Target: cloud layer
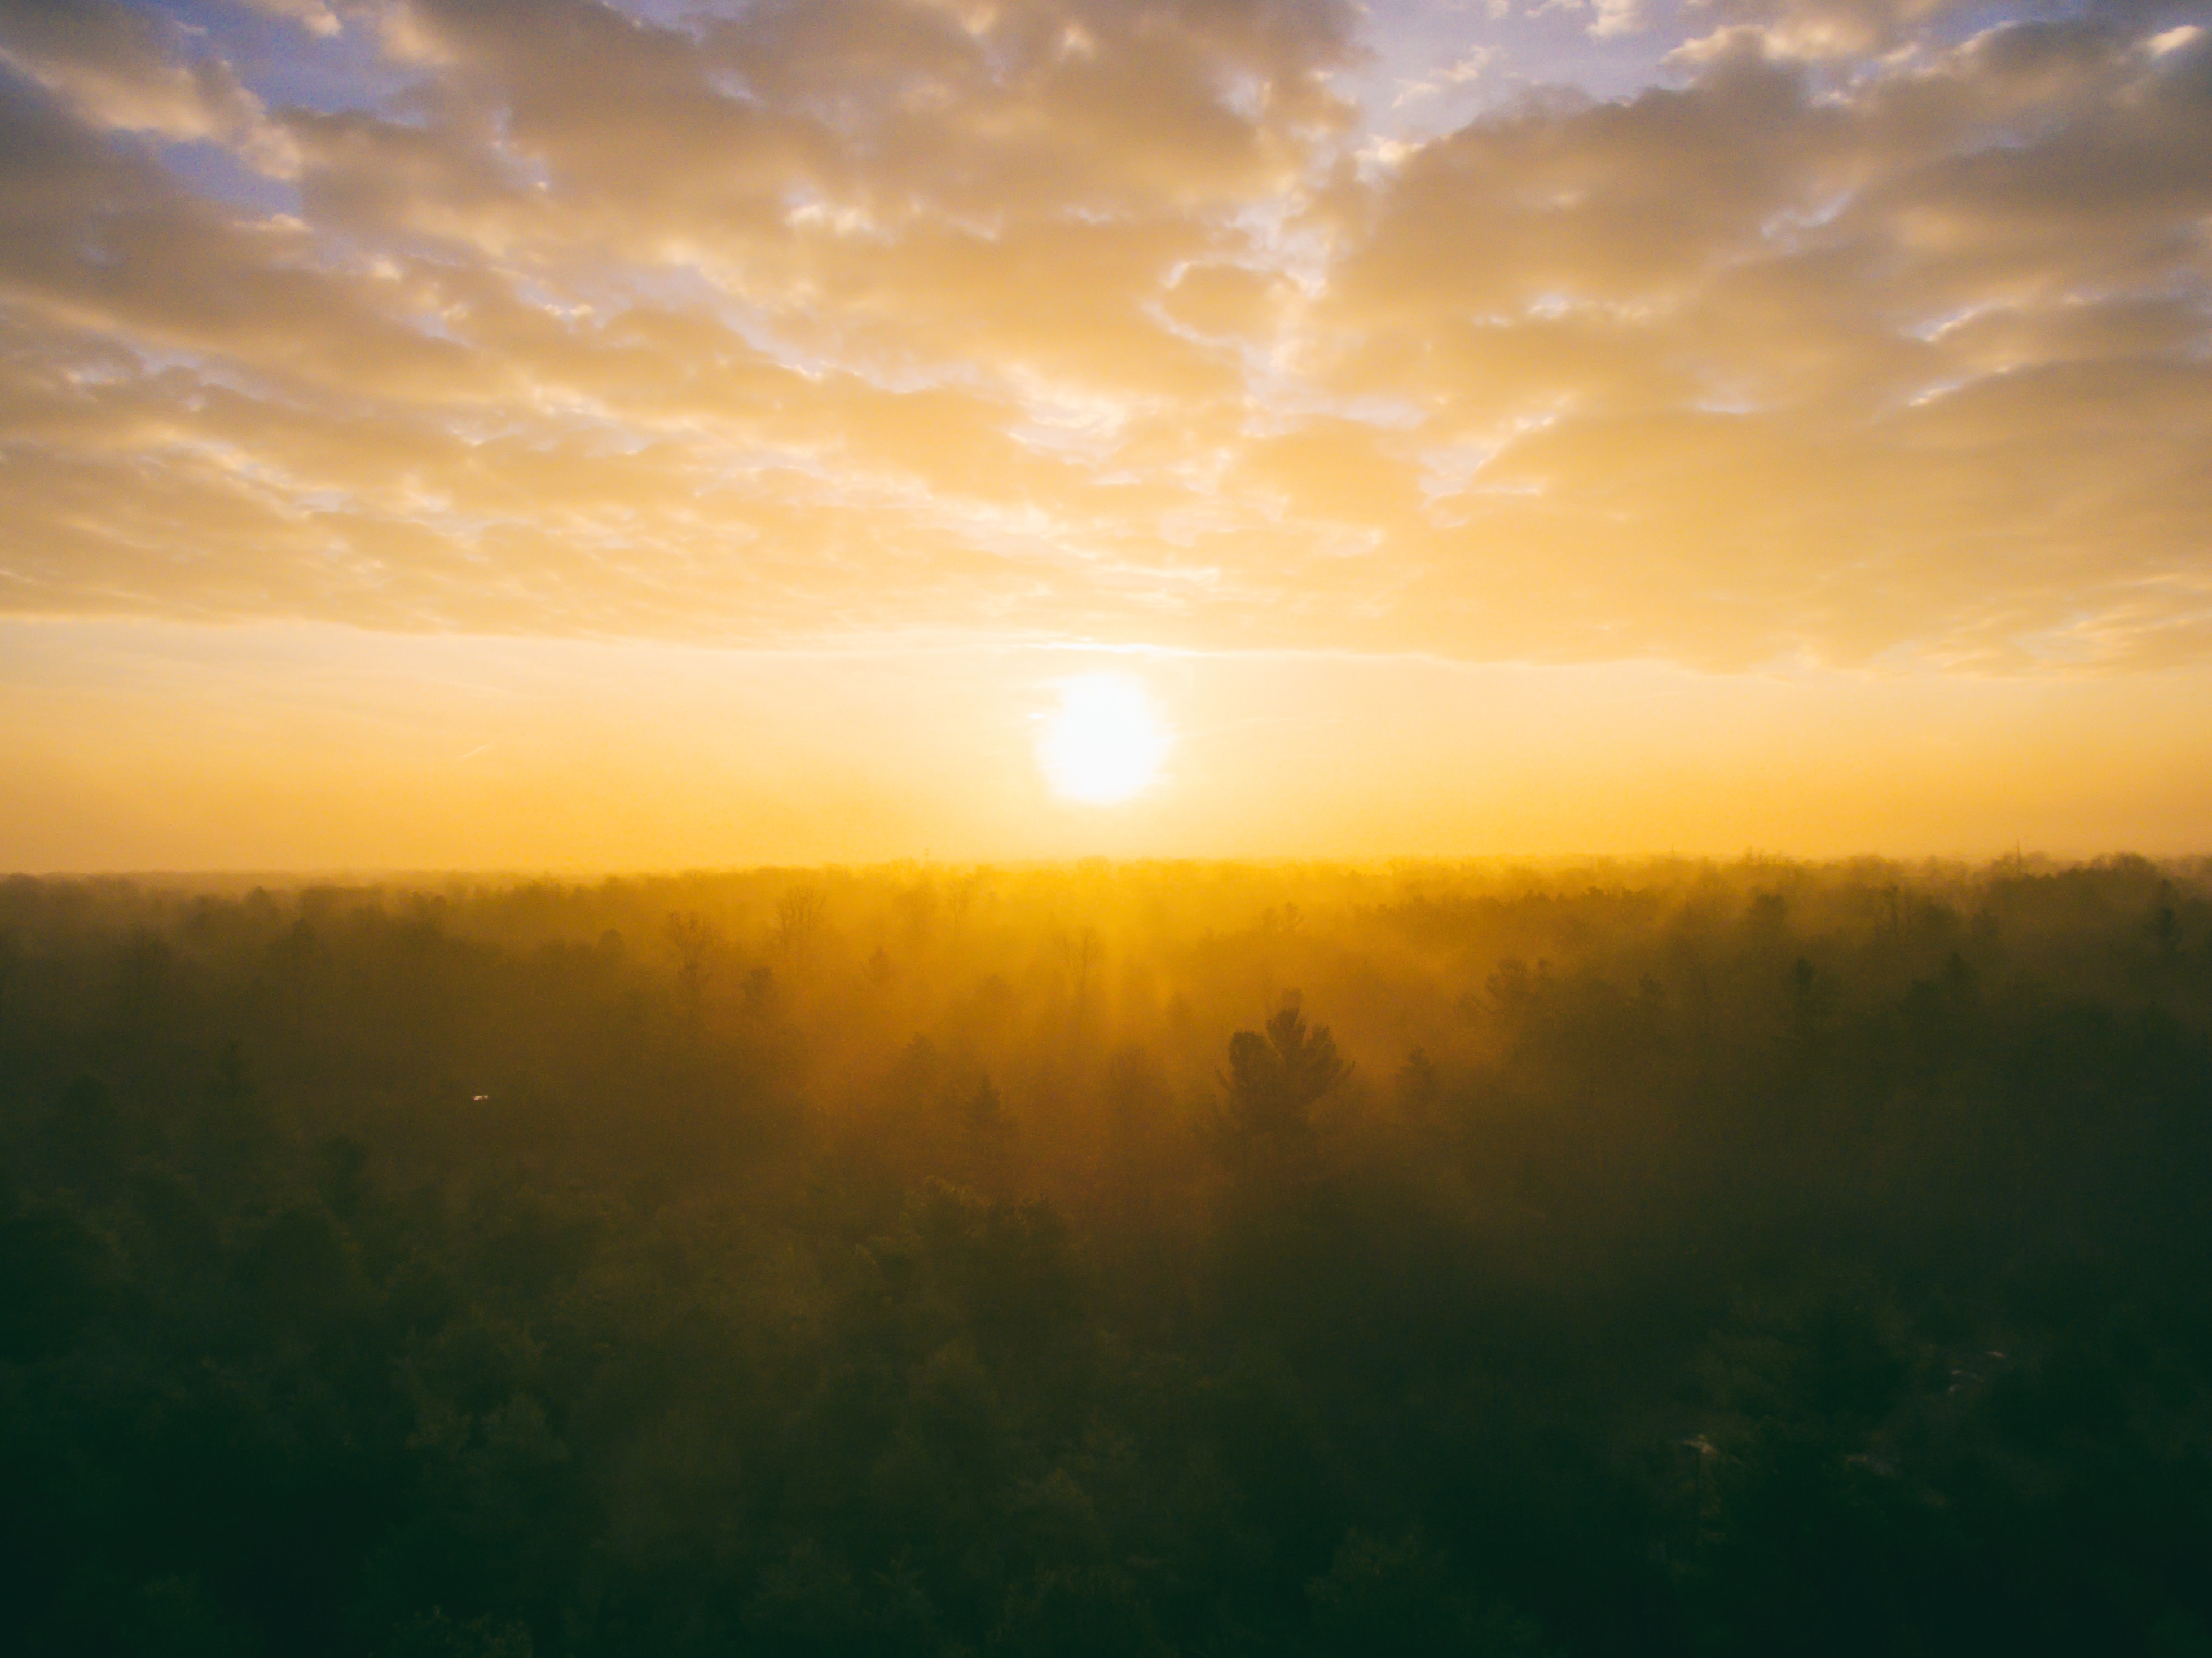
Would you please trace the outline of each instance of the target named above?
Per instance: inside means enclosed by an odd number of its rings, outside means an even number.
[[[1349,9],[1310,0],[760,0],[732,15],[627,13],[589,0],[276,0],[205,13],[5,0],[0,40],[0,606],[20,614],[137,614],[763,643],[950,633],[1408,651],[1482,659],[1928,660],[1996,669],[2131,665],[2212,656],[2212,36],[2202,9],[2124,7],[1978,27],[1927,0],[1706,0],[1650,28],[1659,83],[1611,101],[1540,83],[1434,139],[1391,138],[1343,90],[1370,44]],[[1488,11],[1468,8],[1465,39],[1434,78],[1498,73]],[[1582,21],[1608,39],[1646,27],[1638,9],[1597,6]]]

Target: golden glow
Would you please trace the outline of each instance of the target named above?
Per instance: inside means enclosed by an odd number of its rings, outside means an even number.
[[[0,7],[0,869],[582,867],[871,859],[1719,852],[2195,851],[2212,823],[2212,35],[2158,8],[2051,23],[2049,6],[1859,0],[1349,4],[1348,0],[848,0],[817,7],[713,0],[273,0]]]
[[[0,871],[605,871],[931,859],[952,865],[1077,858],[1372,858],[1765,853],[1828,859],[1867,850],[1984,859],[2020,847],[2075,858],[2126,847],[2160,856],[2201,851],[2212,811],[2212,668],[2039,679],[1815,669],[1711,675],[1654,663],[1563,667],[1272,653],[1078,656],[985,649],[751,653],[635,642],[371,632],[325,625],[201,626],[106,620],[0,623]],[[1091,672],[1137,678],[1173,740],[1160,780],[1121,807],[1079,806],[1052,792],[1039,753],[1070,677]]]
[[[1164,728],[1143,686],[1124,675],[1101,671],[1066,681],[1059,709],[1049,717],[1038,748],[1039,762],[1054,792],[1064,799],[1087,805],[1115,805],[1133,798],[1155,780],[1173,739]]]

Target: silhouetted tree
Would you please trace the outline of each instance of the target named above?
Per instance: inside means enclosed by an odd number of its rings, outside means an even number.
[[[1227,1069],[1218,1076],[1225,1093],[1224,1130],[1232,1143],[1241,1147],[1285,1146],[1301,1141],[1310,1131],[1312,1109],[1349,1077],[1352,1066],[1340,1057],[1328,1027],[1308,1027],[1297,997],[1291,994],[1266,1022],[1263,1032],[1239,1031],[1230,1039]]]

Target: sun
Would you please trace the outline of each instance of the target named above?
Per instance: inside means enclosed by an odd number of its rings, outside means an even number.
[[[1111,805],[1130,799],[1155,780],[1174,738],[1162,724],[1142,684],[1124,675],[1101,671],[1062,681],[1060,708],[1047,716],[1037,749],[1038,761],[1053,791],[1066,799],[1089,805]]]

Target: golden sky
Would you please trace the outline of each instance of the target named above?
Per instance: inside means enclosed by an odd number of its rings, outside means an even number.
[[[0,0],[0,867],[546,866],[1125,853],[1346,856],[1501,852],[2212,850],[2212,3],[1951,4],[1943,0],[259,0],[171,5]],[[1119,806],[1055,799],[1036,748],[1072,677],[1101,671],[1137,687],[1170,738],[1160,778]]]

